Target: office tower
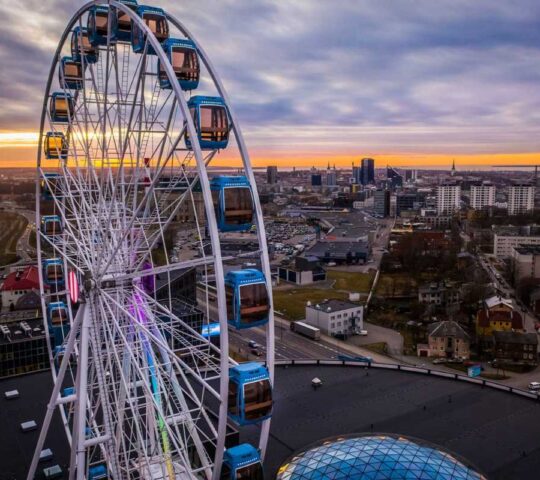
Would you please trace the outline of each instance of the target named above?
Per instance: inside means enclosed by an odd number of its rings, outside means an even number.
[[[385,189],[377,189],[374,193],[374,207],[375,213],[383,217],[389,216],[390,212],[390,191]]]
[[[362,185],[366,185],[375,183],[375,163],[374,159],[370,158],[364,158],[361,162],[361,180],[360,182]]]

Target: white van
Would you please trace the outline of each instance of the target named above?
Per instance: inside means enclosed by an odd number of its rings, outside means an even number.
[[[540,382],[530,382],[528,386],[528,389],[532,391],[540,391]]]

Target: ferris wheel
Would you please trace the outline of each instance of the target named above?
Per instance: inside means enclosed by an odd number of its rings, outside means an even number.
[[[61,37],[50,71],[42,112],[36,188],[36,218],[42,306],[54,386],[27,479],[34,479],[55,409],[59,409],[70,447],[69,479],[260,479],[272,412],[274,343],[271,277],[262,212],[247,150],[237,121],[220,80],[203,49],[179,20],[157,7],[138,5],[136,0],[87,2],[74,14]],[[238,363],[230,358],[228,329],[262,328],[266,334],[266,361]],[[235,149],[243,167],[238,175],[208,175],[208,169],[224,148]],[[231,235],[256,239],[257,247],[233,256],[222,255],[222,239]],[[259,444],[233,444],[230,433],[252,424],[261,425]]]

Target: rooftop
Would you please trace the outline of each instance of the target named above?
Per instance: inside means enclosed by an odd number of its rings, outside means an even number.
[[[21,342],[31,339],[44,338],[45,336],[43,322],[41,318],[36,319],[29,319],[18,322],[8,323],[4,323],[0,325],[0,345],[4,344]]]
[[[448,320],[446,321],[442,321],[431,324],[428,328],[429,334],[432,337],[452,337],[467,340],[469,339],[469,335],[465,331],[458,323],[452,320]]]
[[[306,307],[318,310],[323,310],[329,313],[342,311],[361,307],[358,304],[350,302],[340,300],[336,299],[331,299],[324,301],[314,305],[309,305]]]
[[[494,331],[493,334],[494,339],[496,342],[505,343],[518,344],[537,345],[538,343],[537,333],[526,333],[507,331]]]
[[[39,276],[38,267],[31,265],[11,272],[4,281],[0,288],[3,291],[39,289]]]
[[[396,371],[337,366],[298,366],[277,367],[274,396],[275,404],[268,449],[265,460],[265,470],[269,478],[274,478],[279,467],[295,453],[323,439],[363,432],[383,432],[411,437],[440,446],[466,459],[485,473],[490,480],[499,480],[536,478],[540,467],[540,449],[537,442],[540,435],[539,406],[535,401],[493,389],[454,380]],[[258,427],[250,427],[242,430],[241,441],[256,441]],[[321,378],[322,386],[315,391],[310,384],[314,377]]]

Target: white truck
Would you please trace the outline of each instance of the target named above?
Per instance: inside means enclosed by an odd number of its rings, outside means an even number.
[[[320,340],[320,329],[312,326],[306,323],[298,321],[293,321],[295,322],[291,322],[290,327],[291,331],[307,337],[312,339],[316,341]]]

